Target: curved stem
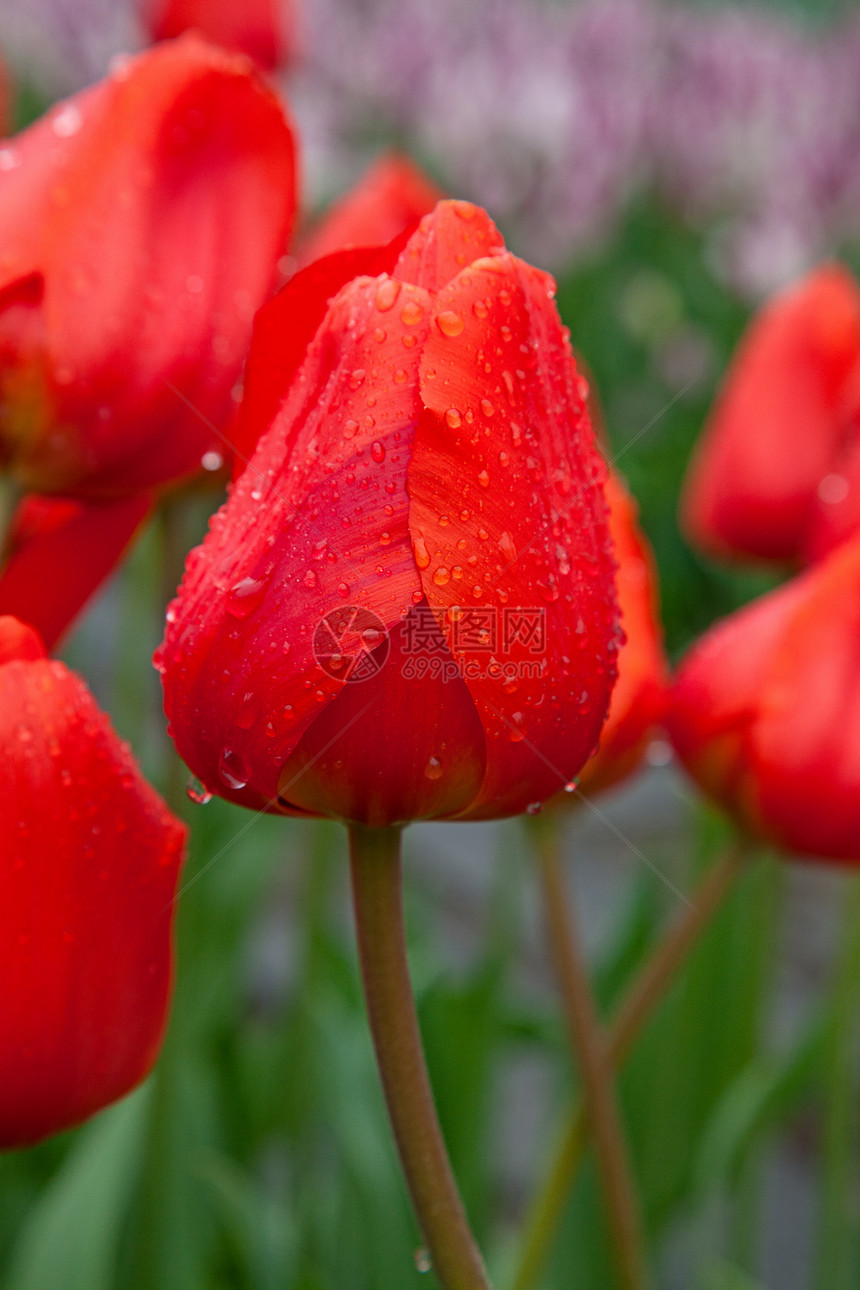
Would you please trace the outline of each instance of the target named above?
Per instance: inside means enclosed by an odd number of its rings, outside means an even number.
[[[853,1198],[856,1184],[857,1117],[855,1107],[857,1071],[856,1051],[858,987],[860,983],[860,879],[850,874],[845,898],[843,945],[832,988],[827,1051],[823,1152],[818,1242],[818,1284],[836,1290],[856,1284],[857,1264],[856,1221]]]
[[[564,878],[557,820],[550,815],[532,825],[551,951],[563,1001],[572,1050],[580,1073],[585,1109],[594,1139],[598,1164],[620,1282],[628,1290],[642,1290],[647,1280],[638,1204],[613,1086],[612,1070],[594,1002],[583,949]]]
[[[738,841],[711,867],[698,888],[692,903],[674,923],[631,983],[607,1028],[606,1041],[609,1064],[615,1070],[622,1063],[642,1029],[654,1011],[698,938],[717,911],[743,868],[747,854],[746,843]],[[577,1101],[571,1108],[547,1177],[532,1206],[527,1218],[518,1268],[512,1286],[514,1290],[532,1290],[537,1284],[587,1143],[587,1125],[583,1105]]]
[[[349,833],[354,908],[363,983],[370,1025],[389,1113],[406,1178],[436,1276],[444,1290],[489,1290],[489,1281],[467,1223],[440,1130],[426,1068],[409,976],[401,895],[400,829],[350,826]]]

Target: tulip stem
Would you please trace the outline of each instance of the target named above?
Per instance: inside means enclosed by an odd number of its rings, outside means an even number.
[[[564,874],[558,820],[553,814],[530,822],[542,892],[550,949],[563,1002],[571,1046],[579,1070],[585,1110],[593,1136],[620,1285],[627,1290],[642,1290],[648,1281],[642,1237],[639,1209],[623,1128],[613,1088],[612,1068],[596,1009],[583,948]]]
[[[614,1071],[621,1065],[702,932],[714,916],[742,870],[747,854],[746,843],[737,842],[711,867],[698,888],[691,904],[674,923],[631,983],[608,1026],[606,1040],[609,1065]],[[583,1105],[578,1100],[570,1109],[557,1151],[544,1184],[533,1203],[525,1225],[520,1258],[511,1290],[533,1290],[538,1283],[588,1140],[588,1125]]]
[[[858,1124],[855,1106],[857,1070],[856,1052],[858,989],[860,982],[860,878],[848,874],[844,906],[843,946],[834,977],[830,1020],[822,1152],[822,1168],[818,1247],[818,1277],[816,1284],[837,1290],[856,1284],[858,1248],[856,1235],[855,1198],[857,1179],[856,1161]]]
[[[434,1271],[443,1290],[489,1290],[489,1282],[468,1224],[446,1152],[431,1091],[410,981],[403,916],[399,828],[349,827],[353,899],[360,962],[368,1015],[388,1110],[403,1168]]]
[[[0,572],[10,553],[10,546],[11,530],[18,504],[23,494],[11,476],[0,474]]]

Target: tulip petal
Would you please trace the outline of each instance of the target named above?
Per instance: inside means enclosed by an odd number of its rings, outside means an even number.
[[[171,950],[172,905],[186,832],[140,775],[128,749],[120,743],[81,680],[56,661],[11,661],[0,667],[0,866],[3,886],[0,931],[0,1146],[20,1146],[76,1123],[127,1092],[145,1076],[155,1058],[163,1030],[172,975]]]
[[[452,816],[465,809],[479,792],[484,771],[485,741],[477,710],[438,627],[428,641],[426,620],[435,621],[422,602],[391,632],[380,667],[365,682],[348,684],[314,721],[282,771],[280,790],[283,799],[307,811],[379,827],[421,819]],[[422,632],[421,650],[415,650],[417,631]],[[403,722],[408,712],[408,735],[404,737]]]
[[[860,860],[860,662],[860,539],[854,538],[806,576],[778,647],[774,650],[760,694],[750,740],[750,776],[755,785],[758,810],[771,836],[790,850],[850,861]]]
[[[852,276],[838,265],[826,265],[772,300],[752,323],[739,348],[714,411],[693,460],[682,497],[682,522],[693,543],[718,556],[737,555],[774,560],[795,560],[801,550],[821,479],[830,471],[844,432],[844,401],[860,358],[860,291]]]
[[[11,614],[35,627],[49,649],[55,646],[117,564],[154,507],[152,496],[142,495],[105,502],[84,503],[76,500],[30,496],[20,504],[13,529],[11,555],[0,573],[0,614]]]
[[[431,213],[425,216],[403,250],[393,270],[393,276],[401,281],[416,284],[434,293],[438,292],[456,277],[466,266],[483,257],[505,253],[504,241],[494,223],[483,209],[465,201],[446,200],[439,203]]]
[[[315,657],[316,629],[328,640],[340,625],[326,617],[351,606],[375,617],[387,632],[422,595],[409,535],[406,472],[417,416],[418,360],[432,313],[428,293],[385,277],[356,279],[335,297],[275,422],[265,434],[202,547],[192,553],[157,664],[164,670],[165,704],[180,754],[208,788],[244,805],[276,809],[281,768],[309,724],[339,691],[362,646],[342,662],[342,674],[331,664],[332,646],[326,668]],[[265,694],[259,692],[260,677],[266,677]]]
[[[417,432],[409,471],[410,525],[427,602],[449,618],[452,648],[481,717],[487,741],[487,771],[471,816],[520,812],[531,802],[551,797],[578,772],[595,747],[614,681],[617,626],[610,543],[600,478],[605,470],[596,451],[584,401],[587,390],[577,371],[552,300],[554,285],[549,277],[507,254],[473,263],[438,294],[433,328],[421,362],[421,394],[426,410]]]
[[[625,639],[618,656],[618,678],[612,693],[609,715],[601,733],[598,751],[585,766],[579,780],[580,790],[587,794],[603,791],[616,784],[637,768],[654,727],[659,721],[666,706],[668,671],[663,649],[657,599],[657,571],[652,552],[638,524],[636,505],[616,473],[611,469],[604,480],[613,546],[618,567],[616,578],[621,624]]]
[[[271,291],[276,263],[287,242],[295,210],[294,143],[281,105],[243,56],[225,53],[189,35],[127,61],[102,83],[58,106],[3,149],[13,161],[0,174],[0,289],[37,272],[44,279],[44,341],[38,356],[23,336],[21,362],[26,366],[44,358],[47,368],[41,416],[31,415],[27,444],[16,443],[15,471],[22,486],[40,491],[82,491],[95,495],[137,490],[195,470],[232,409],[230,394],[246,352],[254,312]]]
[[[311,263],[294,275],[278,293],[259,310],[255,318],[251,346],[245,370],[243,399],[231,436],[231,445],[237,457],[235,475],[241,474],[253,452],[262,429],[271,425],[331,301],[341,288],[358,276],[374,276],[392,271],[404,244],[404,239],[397,237],[392,244],[383,246],[363,246],[335,252]]]

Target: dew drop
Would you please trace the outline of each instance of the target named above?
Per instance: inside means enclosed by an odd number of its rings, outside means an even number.
[[[378,284],[375,295],[375,306],[381,312],[387,312],[393,307],[400,293],[401,283],[385,276]]]
[[[337,592],[338,596],[342,599],[346,599],[349,595],[350,591],[349,585],[345,582],[338,583]]]
[[[379,441],[374,441],[371,447],[371,456],[374,462],[379,463],[384,461],[386,454],[386,449],[383,443]]]
[[[480,404],[482,413],[486,417],[493,417],[495,410],[494,406],[490,400],[486,398],[482,398]]]
[[[350,390],[354,391],[360,388],[364,382],[366,377],[366,371],[362,368],[358,368],[353,370],[348,379],[348,385]]]
[[[522,728],[524,721],[523,713],[518,711],[513,713],[511,718],[512,724],[509,728],[508,737],[511,742],[521,742],[525,737]]]
[[[486,469],[484,469],[479,473],[477,477],[479,485],[485,488],[489,486],[490,480],[490,476]]]
[[[462,417],[458,409],[452,407],[447,410],[445,416],[446,422],[449,428],[454,429],[458,429],[462,424]]]
[[[419,569],[426,569],[430,563],[430,555],[426,545],[425,539],[419,535],[413,539],[413,551],[416,564]]]
[[[306,570],[306,572],[302,580],[305,587],[309,589],[315,588],[317,584],[317,573],[312,569]]]
[[[379,540],[380,544],[387,545],[391,543],[392,539],[391,533],[387,531],[383,531],[380,535]]]
[[[212,800],[212,793],[209,792],[198,778],[192,776],[189,780],[186,786],[186,793],[189,799],[193,802],[200,805],[205,805]]]
[[[462,317],[454,311],[450,310],[444,310],[437,315],[436,322],[442,334],[449,338],[453,338],[461,334],[464,327],[464,323]]]
[[[414,326],[418,324],[423,317],[424,311],[422,306],[416,301],[412,300],[408,300],[404,305],[400,316],[403,323],[407,326]]]
[[[219,775],[226,786],[234,790],[241,790],[247,785],[249,778],[249,773],[243,757],[239,752],[225,747],[221,753],[219,761]]]
[[[421,1274],[429,1273],[432,1269],[432,1262],[429,1253],[426,1248],[422,1246],[417,1248],[414,1253],[414,1264],[417,1272]]]
[[[436,780],[440,778],[443,772],[443,768],[439,759],[432,755],[429,759],[425,768],[425,777],[431,780]]]
[[[433,577],[434,584],[438,586],[445,586],[450,580],[451,574],[449,569],[444,566],[439,566],[435,571]]]
[[[482,300],[474,301],[472,308],[476,317],[483,319],[487,317],[489,312],[487,304]]]
[[[52,130],[58,137],[65,138],[72,137],[81,129],[82,119],[80,111],[73,103],[69,103],[52,118],[51,125]]]
[[[354,437],[359,428],[359,425],[357,421],[353,419],[348,419],[345,423],[343,429],[344,437],[350,439]]]
[[[227,611],[234,617],[240,619],[245,619],[258,608],[265,594],[265,582],[251,577],[246,577],[234,585],[229,591],[226,606]]]
[[[394,373],[393,379],[396,384],[404,384],[409,380],[408,372],[403,369],[397,369]]]

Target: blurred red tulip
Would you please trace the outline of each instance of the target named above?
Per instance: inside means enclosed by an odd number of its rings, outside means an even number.
[[[280,105],[246,60],[186,36],[121,64],[108,79],[51,110],[45,118],[0,148],[0,464],[28,491],[107,495],[140,490],[196,470],[232,408],[231,391],[241,371],[256,309],[267,297],[291,227],[295,206],[293,136]]]
[[[598,751],[588,762],[579,778],[579,789],[590,795],[612,787],[637,769],[656,725],[661,719],[666,703],[668,674],[659,619],[657,571],[649,545],[638,524],[637,507],[618,475],[610,469],[604,482],[609,511],[609,525],[618,566],[616,578],[621,624],[626,639],[618,654],[618,677],[612,696],[608,718],[601,734]]]
[[[710,554],[790,561],[800,557],[816,504],[820,482],[832,472],[844,438],[852,388],[860,368],[860,289],[848,271],[835,264],[819,268],[769,302],[752,323],[739,348],[688,475],[682,503],[682,523],[692,541]]]
[[[510,255],[486,214],[468,203],[445,202],[424,219],[391,273],[354,279],[336,295],[275,417],[201,548],[191,553],[156,664],[163,673],[165,705],[178,750],[207,789],[246,806],[384,824],[418,818],[485,818],[517,813],[551,796],[580,769],[597,741],[614,679],[618,629],[600,464],[584,403],[586,395],[552,300],[553,280]]]
[[[172,979],[172,904],[187,833],[140,774],[128,748],[120,742],[82,681],[58,662],[47,660],[36,633],[14,620],[0,617],[0,852],[3,886],[0,938],[0,1147],[23,1146],[77,1123],[128,1092],[147,1074],[155,1059],[163,1033]]]
[[[405,231],[412,231],[422,216],[432,211],[444,195],[409,158],[394,151],[382,155],[368,170],[356,185],[331,206],[321,221],[300,244],[298,255],[302,264],[343,249],[387,243]]]
[[[0,568],[0,615],[11,615],[35,627],[48,649],[53,649],[118,563],[154,507],[151,495],[144,494],[105,501],[87,501],[31,495],[20,503],[10,532],[8,558]]]
[[[825,561],[715,626],[693,649],[679,670],[672,695],[667,724],[681,760],[702,788],[735,815],[745,828],[787,850],[844,860],[860,860],[860,601],[860,536],[837,548]]]
[[[264,68],[271,70],[285,66],[295,54],[296,26],[292,0],[244,0],[240,5],[233,0],[150,0],[146,14],[147,25],[155,41],[179,36],[190,30],[227,49],[248,55]]]

